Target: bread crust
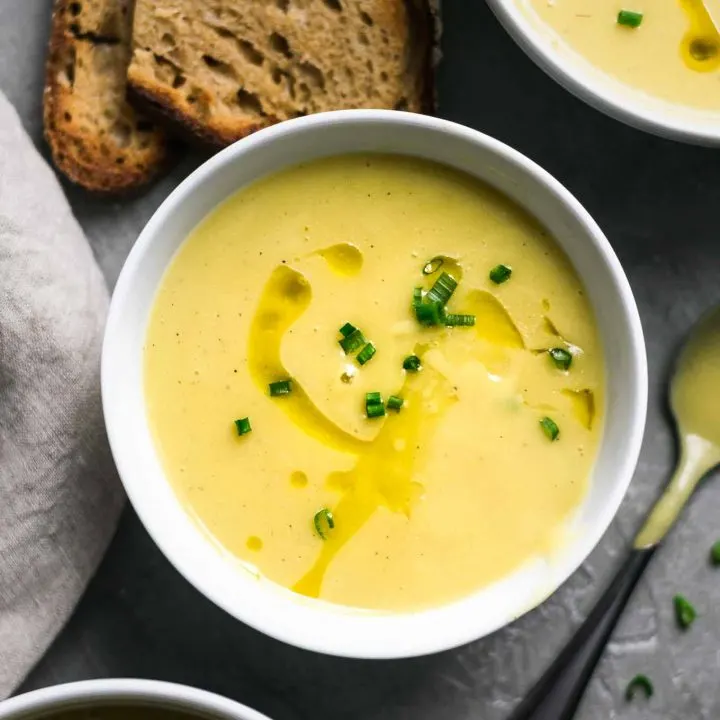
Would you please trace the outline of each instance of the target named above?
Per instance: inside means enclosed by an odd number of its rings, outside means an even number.
[[[83,27],[82,4],[68,0],[56,0],[54,4],[43,97],[44,134],[56,167],[73,182],[97,193],[121,193],[130,191],[151,181],[164,167],[168,154],[164,130],[151,126],[125,101],[125,74],[130,53],[129,17],[127,35],[103,35],[103,28]],[[101,98],[90,92],[84,95],[80,80],[89,82],[85,90],[104,83],[107,97]],[[130,11],[129,4],[124,0],[109,0],[119,10]]]

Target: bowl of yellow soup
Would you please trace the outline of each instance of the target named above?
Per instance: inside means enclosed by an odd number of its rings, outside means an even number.
[[[191,687],[165,682],[134,679],[99,679],[62,684],[22,694],[0,703],[0,719],[5,720],[199,720],[268,720],[265,716],[238,703],[218,695]]]
[[[489,5],[500,21],[520,46],[538,65],[567,89],[596,108],[639,129],[681,141],[705,145],[720,145],[720,35],[701,0],[536,0],[488,0]]]
[[[109,315],[102,361],[103,404],[112,451],[128,494],[147,530],[177,569],[212,601],[251,626],[294,645],[336,655],[376,658],[418,655],[456,646],[496,630],[541,602],[577,568],[605,531],[622,500],[637,461],[646,411],[646,360],[637,309],[619,262],[601,231],[570,193],[530,160],[490,137],[451,122],[399,112],[343,111],[294,120],[245,139],[209,160],[174,191],[144,229],[120,274]]]

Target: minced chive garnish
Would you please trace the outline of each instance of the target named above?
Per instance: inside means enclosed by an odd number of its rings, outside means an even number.
[[[502,264],[498,264],[489,272],[489,277],[492,282],[496,284],[501,284],[509,279],[512,273],[512,267]]]
[[[556,423],[549,417],[545,417],[539,421],[542,429],[545,434],[551,441],[555,441],[559,436],[559,429]]]
[[[454,277],[444,271],[435,282],[427,294],[426,299],[427,303],[438,302],[444,307],[448,302],[456,289],[458,284]]]
[[[340,334],[344,337],[348,337],[358,329],[350,323],[346,322],[339,330]]]
[[[286,380],[275,382],[269,384],[269,388],[270,396],[274,397],[288,395],[291,393],[292,387],[292,382],[289,378],[288,380]]]
[[[685,630],[689,628],[696,618],[696,611],[692,604],[682,595],[676,595],[673,599],[677,623],[681,629]]]
[[[364,365],[366,363],[374,356],[376,352],[376,348],[372,342],[368,342],[357,355],[357,360],[360,365]]]
[[[415,308],[416,317],[419,323],[426,326],[435,326],[440,324],[444,315],[442,303],[436,301],[434,302],[427,302],[416,307]]]
[[[556,347],[548,350],[548,353],[557,368],[561,370],[568,370],[572,363],[572,354],[564,348]]]
[[[323,528],[323,522],[327,527],[327,531],[334,529],[335,525],[333,513],[327,508],[323,508],[315,514],[313,521],[317,533],[322,540],[326,540],[327,536],[326,532]]]
[[[398,396],[390,395],[387,401],[387,408],[393,410],[399,411],[402,407],[404,403],[404,399]]]
[[[382,394],[379,392],[367,392],[366,395],[366,405],[378,403],[382,403]]]
[[[417,287],[413,289],[413,294],[412,307],[414,308],[422,304],[423,300],[423,291],[421,287]]]
[[[425,264],[422,271],[424,275],[429,275],[437,272],[444,263],[444,258],[440,256],[436,256],[429,261]]]
[[[234,420],[238,435],[242,436],[251,432],[252,428],[248,417],[243,418]]]
[[[627,701],[633,700],[637,690],[641,690],[648,699],[653,696],[654,690],[653,684],[648,677],[642,674],[638,674],[628,684],[626,691],[626,697]]]
[[[720,566],[720,539],[712,546],[711,550],[710,557],[712,564],[716,566]]]
[[[626,10],[620,10],[617,17],[617,24],[632,28],[636,28],[640,26],[643,20],[643,14],[644,13]]]
[[[418,372],[421,368],[421,361],[419,357],[415,355],[410,355],[404,359],[403,363],[403,367],[406,371],[413,372]]]
[[[474,326],[476,319],[475,315],[469,314],[446,314],[444,318],[444,324],[449,327],[458,326]]]
[[[343,337],[339,342],[339,343],[346,355],[351,354],[363,346],[366,342],[365,338],[360,330],[355,329],[348,335]]]
[[[385,416],[385,405],[381,402],[366,404],[366,415],[368,419],[370,419]]]

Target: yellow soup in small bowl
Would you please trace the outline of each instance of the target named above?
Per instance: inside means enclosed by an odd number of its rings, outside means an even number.
[[[603,355],[593,314],[572,265],[542,226],[517,205],[475,178],[427,161],[398,156],[354,154],[319,160],[279,172],[247,186],[211,212],[183,244],[163,277],[146,334],[144,382],[149,423],[167,477],[188,511],[222,547],[267,578],[298,593],[338,604],[381,611],[404,611],[441,605],[475,592],[562,542],[569,518],[583,499],[603,428],[604,388]]]

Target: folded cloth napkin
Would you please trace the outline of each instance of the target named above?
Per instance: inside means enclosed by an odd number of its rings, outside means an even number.
[[[100,350],[108,300],[106,287],[88,244],[52,171],[38,154],[8,101],[0,92],[0,699],[12,692],[50,644],[71,613],[96,568],[115,529],[123,498],[108,448],[101,410],[99,382]]]

